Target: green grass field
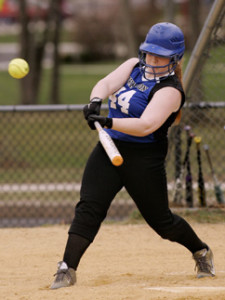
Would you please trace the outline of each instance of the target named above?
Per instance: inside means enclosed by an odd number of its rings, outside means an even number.
[[[60,94],[61,104],[83,104],[88,102],[89,100],[90,93],[93,87],[97,82],[99,80],[119,65],[119,63],[109,64],[104,65],[100,64],[82,65],[62,65],[60,75]],[[11,77],[6,71],[0,71],[1,90],[0,105],[13,105],[20,104],[20,81]],[[51,70],[47,69],[44,71],[39,100],[40,98],[39,104],[49,104],[49,81],[50,83]]]

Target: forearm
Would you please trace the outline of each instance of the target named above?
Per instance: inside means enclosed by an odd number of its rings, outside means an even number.
[[[100,80],[94,87],[92,90],[91,94],[90,95],[90,100],[94,98],[95,97],[101,98],[103,100],[107,98],[110,94],[110,92],[106,84],[103,80]]]
[[[144,120],[140,118],[113,118],[112,121],[112,129],[131,135],[137,136],[142,137],[140,136],[145,136],[153,132],[158,128],[155,122],[154,121],[150,122],[149,121],[147,122]]]
[[[169,116],[179,108],[181,100],[181,95],[179,91],[171,87],[165,87],[156,93],[144,111],[140,118],[113,118],[112,125],[112,129],[128,134],[138,136],[145,136],[155,131],[162,126],[165,121],[169,118]]]

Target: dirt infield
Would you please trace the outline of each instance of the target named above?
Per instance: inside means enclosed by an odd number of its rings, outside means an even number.
[[[58,290],[49,290],[56,268],[57,261],[61,260],[67,237],[68,226],[57,226],[33,228],[1,229],[0,260],[1,265],[0,280],[0,299],[9,300],[13,299],[22,300],[64,300],[68,299],[91,300],[132,300],[165,299],[195,300],[200,299],[225,299],[225,261],[224,224],[202,224],[192,223],[193,227],[203,240],[209,243],[214,253],[217,276],[213,278],[195,279],[194,262],[189,252],[183,247],[175,243],[163,240],[144,224],[132,225],[115,224],[111,225],[104,224],[94,242],[86,252],[80,264],[77,275],[78,279],[76,286]]]

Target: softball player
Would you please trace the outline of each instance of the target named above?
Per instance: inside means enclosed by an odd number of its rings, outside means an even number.
[[[183,34],[179,27],[171,23],[158,23],[151,27],[144,42],[139,47],[139,58],[132,58],[126,61],[115,70],[97,83],[92,90],[90,103],[84,107],[84,115],[91,129],[95,129],[94,121],[98,121],[113,139],[125,162],[119,167],[113,166],[100,143],[96,145],[87,162],[83,176],[80,194],[80,200],[75,209],[75,216],[69,230],[69,235],[62,262],[58,262],[58,269],[51,289],[72,286],[76,281],[76,271],[80,260],[84,252],[93,241],[106,215],[112,201],[118,192],[124,187],[136,204],[147,224],[163,238],[181,244],[191,252],[195,261],[197,269],[197,277],[214,276],[213,254],[208,245],[201,241],[188,223],[181,217],[172,213],[168,205],[167,185],[165,167],[165,160],[168,144],[167,133],[169,128],[178,116],[185,101],[185,97],[181,81],[181,70],[180,61],[184,53],[185,47]],[[109,112],[108,117],[100,116],[100,110],[102,99],[108,98]]]

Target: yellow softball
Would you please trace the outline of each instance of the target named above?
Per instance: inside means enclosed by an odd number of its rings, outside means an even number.
[[[202,138],[200,136],[196,136],[194,139],[195,143],[198,144],[201,142]]]
[[[16,58],[11,60],[8,66],[8,71],[9,73],[13,78],[20,79],[26,76],[29,72],[29,66],[27,62],[23,59],[19,58]]]

